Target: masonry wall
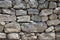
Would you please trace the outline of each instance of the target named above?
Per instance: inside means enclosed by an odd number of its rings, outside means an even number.
[[[60,0],[0,0],[0,40],[60,40]]]

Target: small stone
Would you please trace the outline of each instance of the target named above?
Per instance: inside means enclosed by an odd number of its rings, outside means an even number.
[[[55,14],[51,14],[49,17],[50,20],[54,20],[57,19],[58,16]]]
[[[41,20],[40,16],[36,15],[33,15],[31,18],[31,20],[36,21],[41,21]]]
[[[23,29],[21,30],[29,33],[34,32],[43,32],[47,27],[47,25],[43,22],[36,23],[32,22],[34,23],[26,23],[22,24],[21,28]]]
[[[54,13],[59,14],[60,14],[60,7],[57,7],[54,11]]]
[[[37,0],[30,0],[29,3],[31,8],[37,8],[38,7],[38,3]]]
[[[5,40],[6,38],[6,34],[4,33],[0,33],[0,40],[2,39]]]
[[[39,14],[39,10],[37,9],[28,9],[28,14]]]
[[[20,38],[18,33],[10,33],[6,36],[8,36],[8,39],[17,40]]]
[[[24,2],[21,1],[23,0],[15,0],[15,4],[13,8],[18,9],[23,8],[21,9],[26,9],[26,3]]]
[[[38,35],[38,40],[55,40],[55,33],[42,33]]]
[[[16,15],[27,15],[27,11],[23,10],[16,10]]]
[[[17,22],[30,22],[30,16],[20,16],[16,18],[18,19]]]
[[[19,35],[21,35],[21,36],[25,34],[22,32],[20,32]]]
[[[44,31],[46,32],[50,32],[54,30],[54,27],[52,26],[48,28]]]
[[[2,9],[3,14],[6,14],[15,15],[15,10],[10,9],[12,10],[8,9]]]
[[[12,6],[12,2],[10,1],[0,1],[0,7],[5,8],[11,8]]]
[[[40,14],[40,16],[47,16],[53,13],[53,10],[51,9],[43,9]]]
[[[60,7],[60,2],[58,2],[58,6]]]
[[[11,22],[13,23],[9,23],[5,25],[5,30],[4,28],[5,33],[9,33],[16,32],[20,32],[21,29],[19,24],[15,22]]]
[[[48,8],[48,2],[47,1],[43,3],[39,3],[39,5],[38,9]]]
[[[46,16],[42,16],[41,19],[43,21],[47,21],[48,19],[48,17]]]
[[[52,25],[56,25],[60,24],[60,20],[56,19],[57,20],[48,20],[47,23],[50,27]]]
[[[49,8],[56,8],[57,7],[57,3],[55,2],[50,2],[49,4]]]

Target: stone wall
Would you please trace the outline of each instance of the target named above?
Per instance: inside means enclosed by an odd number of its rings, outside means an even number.
[[[60,40],[60,0],[0,0],[0,40]]]

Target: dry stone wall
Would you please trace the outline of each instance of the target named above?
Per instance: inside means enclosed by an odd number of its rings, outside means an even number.
[[[0,40],[60,40],[60,0],[0,0]]]

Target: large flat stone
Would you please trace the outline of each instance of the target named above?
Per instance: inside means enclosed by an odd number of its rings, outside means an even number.
[[[41,22],[39,23],[23,23],[21,27],[23,29],[21,30],[29,33],[32,32],[43,32],[47,27],[47,25],[45,23]]]

